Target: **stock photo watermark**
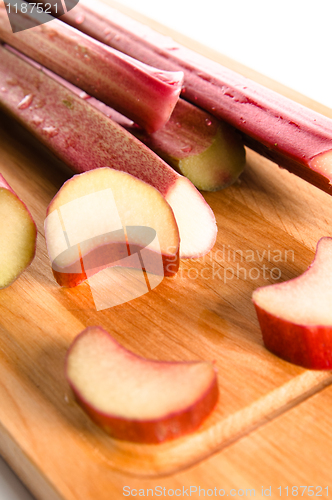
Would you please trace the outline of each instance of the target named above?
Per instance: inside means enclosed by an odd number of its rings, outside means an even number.
[[[178,497],[200,497],[242,497],[247,498],[260,497],[271,497],[275,498],[284,497],[323,497],[327,498],[329,495],[329,486],[304,485],[300,486],[295,485],[274,487],[270,486],[262,486],[259,488],[232,488],[228,489],[220,487],[205,488],[195,485],[172,488],[167,488],[164,486],[159,485],[152,488],[133,488],[124,485],[122,493],[124,497]]]
[[[282,249],[273,248],[269,244],[267,248],[260,250],[247,249],[247,250],[233,248],[229,245],[222,245],[220,248],[199,259],[199,265],[197,265],[195,260],[189,259],[184,266],[180,268],[177,274],[178,277],[185,278],[192,280],[200,279],[207,280],[219,280],[226,284],[234,280],[247,280],[254,281],[265,280],[270,282],[277,281],[282,278],[282,272],[281,265],[285,263],[294,263],[295,259],[295,252],[291,249]]]

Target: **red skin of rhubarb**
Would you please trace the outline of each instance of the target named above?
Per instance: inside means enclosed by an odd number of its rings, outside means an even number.
[[[168,120],[179,97],[183,80],[183,73],[163,71],[146,65],[93,39],[56,19],[37,27],[29,15],[17,14],[18,20],[21,16],[25,30],[18,33],[13,34],[8,21],[4,4],[0,4],[0,38],[10,45],[79,87],[86,92],[116,109],[151,133],[161,128]]]
[[[1,173],[0,174],[0,188],[4,188],[8,190],[14,194],[16,196],[17,196],[13,190],[7,182]]]
[[[190,156],[195,156],[200,154],[208,148],[212,143],[218,128],[219,122],[215,118],[189,103],[180,98],[169,120],[165,126],[154,134],[149,134],[137,127],[137,125],[125,117],[100,103],[98,104],[96,100],[92,100],[91,104],[106,114],[110,114],[110,117],[133,134],[159,154],[163,152],[165,156],[180,159],[184,159]],[[190,131],[195,130],[195,142],[190,140]],[[189,132],[188,136],[184,135],[182,129]],[[201,134],[197,134],[198,129],[205,130]]]
[[[180,175],[148,148],[129,133],[61,84],[37,67],[35,63],[29,64],[26,58],[18,56],[0,45],[0,90],[0,106],[18,121],[77,174],[91,169],[105,166],[127,172],[155,187],[172,206],[172,196],[184,189],[187,197],[186,202],[204,212],[204,227],[211,226],[211,234],[208,241],[204,241],[202,250],[192,252],[190,248],[186,250],[185,236],[181,236],[181,224],[178,223],[182,248],[180,247],[180,258],[193,258],[206,254],[213,246],[216,238],[217,230],[213,213],[201,195],[189,180]],[[175,206],[174,213],[178,222]]]
[[[179,172],[179,161],[193,157],[197,157],[209,149],[213,144],[220,128],[228,145],[232,145],[237,152],[240,148],[241,138],[231,126],[218,120],[207,112],[180,98],[169,120],[163,128],[153,134],[148,134],[125,117],[94,99],[91,103],[134,135]],[[240,169],[234,161],[234,169],[226,168],[220,172],[214,183],[207,190],[213,191],[225,188],[233,184],[238,177]],[[242,144],[243,150],[242,160],[244,169],[245,159],[245,152]],[[201,168],[205,170],[209,168],[202,160]],[[220,167],[224,161],[220,157]],[[196,184],[199,189],[205,189]]]
[[[130,420],[123,417],[112,416],[104,413],[92,406],[81,394],[71,382],[67,376],[68,370],[67,366],[69,356],[76,343],[81,336],[88,334],[90,328],[94,327],[89,327],[77,336],[74,342],[67,352],[65,363],[65,371],[68,382],[74,394],[77,403],[83,408],[93,421],[104,429],[109,434],[116,439],[145,444],[159,444],[162,442],[172,440],[195,431],[209,415],[217,404],[219,393],[218,382],[216,373],[210,386],[202,396],[200,400],[196,402],[185,411],[168,414],[164,418],[155,420]],[[166,362],[155,361],[156,364],[161,363],[165,364]]]
[[[196,403],[186,411],[178,414],[171,414],[160,420],[140,421],[132,421],[128,419],[117,417],[113,417],[98,411],[85,401],[81,395],[74,391],[76,400],[82,407],[94,422],[100,426],[113,437],[117,439],[146,444],[156,444],[178,438],[184,435],[194,432],[210,414],[216,405],[219,392],[216,377],[213,386],[209,389],[198,403]],[[159,438],[162,434],[163,438]]]
[[[183,97],[217,117],[226,121],[241,131],[246,145],[285,168],[332,195],[332,159],[329,160],[327,171],[314,164],[312,159],[332,150],[332,120],[306,108],[250,80],[192,51],[132,19],[112,8],[95,0],[81,0],[76,7],[61,17],[62,20],[95,38],[146,63],[168,70],[182,70],[185,75],[185,86],[182,91]]]
[[[286,319],[278,314],[274,314],[265,308],[259,306],[259,294],[261,290],[264,293],[265,286],[256,290],[253,295],[253,301],[262,333],[264,344],[270,351],[285,360],[309,369],[332,369],[332,325],[328,324],[321,324],[317,321],[306,324],[304,320],[299,318],[298,322],[292,320]],[[331,245],[331,238],[327,237],[323,237],[318,242],[314,260],[303,274],[290,281],[288,286],[291,287],[293,282],[305,281],[305,275],[312,272],[316,266],[323,265],[321,259],[321,251],[325,251],[324,250],[324,245]],[[266,288],[276,288],[280,285],[276,284]],[[330,254],[329,247],[325,246],[328,250],[326,255]]]
[[[271,314],[258,306],[254,304],[261,329],[264,343],[267,349],[284,360],[309,369],[319,369],[326,370],[332,368],[332,327],[323,325],[305,325],[297,324]]]

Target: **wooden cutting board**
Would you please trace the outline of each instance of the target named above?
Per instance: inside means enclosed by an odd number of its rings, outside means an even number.
[[[250,295],[256,287],[289,279],[302,273],[312,261],[316,244],[320,237],[332,235],[332,198],[253,152],[248,151],[246,169],[239,182],[224,191],[206,194],[205,198],[215,212],[219,230],[217,242],[210,254],[198,260],[182,261],[178,276],[164,280],[155,290],[126,304],[96,312],[88,283],[72,289],[61,289],[54,281],[46,249],[43,226],[47,205],[71,173],[21,128],[4,114],[0,114],[0,171],[29,208],[38,226],[38,241],[36,257],[28,270],[10,287],[0,292],[0,452],[37,497],[44,500],[107,500],[121,497],[112,495],[112,475],[119,472],[140,478],[173,474],[202,460],[331,383],[331,373],[305,370],[280,360],[265,350]],[[218,371],[220,394],[219,405],[199,431],[187,437],[162,445],[146,446],[115,441],[95,426],[75,402],[64,377],[64,358],[69,345],[78,333],[88,325],[101,325],[126,347],[141,355],[156,359],[179,360],[202,359],[215,360]],[[332,113],[308,100],[310,106],[327,114]],[[239,71],[239,66],[223,60],[227,65]],[[263,80],[284,93],[289,91]],[[209,57],[220,58],[207,50]],[[303,97],[292,95],[303,102]]]

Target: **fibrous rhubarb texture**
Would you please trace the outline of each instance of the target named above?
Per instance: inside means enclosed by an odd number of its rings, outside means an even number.
[[[74,176],[64,183],[49,205],[45,222],[45,237],[54,275],[59,285],[72,287],[106,269],[113,267],[135,268],[140,271],[133,285],[127,276],[119,277],[120,283],[114,284],[115,277],[107,270],[96,285],[99,289],[105,286],[104,277],[111,284],[110,289],[103,293],[110,293],[113,287],[125,289],[124,293],[129,299],[137,297],[146,286],[143,269],[149,274],[162,276],[157,282],[152,278],[156,285],[160,283],[164,275],[168,276],[176,274],[179,264],[179,232],[172,209],[158,190],[128,173],[105,167],[91,170]]]
[[[218,386],[216,372],[212,363],[205,361],[172,362],[151,360],[139,356],[129,351],[122,346],[101,327],[93,326],[84,330],[74,341],[67,354],[65,369],[67,379],[79,403],[92,419],[114,438],[129,441],[150,444],[157,444],[195,431],[212,411],[218,399]]]
[[[19,276],[31,263],[35,254],[37,231],[36,226],[30,213],[26,206],[18,197],[0,173],[0,232],[1,236],[0,253],[0,289],[4,288],[12,284]]]
[[[185,75],[184,87],[182,93],[183,97],[217,117],[226,121],[241,131],[245,142],[248,146],[297,175],[327,192],[332,193],[332,120],[308,109],[192,51],[104,4],[94,0],[82,0],[73,10],[60,18],[66,22],[95,38],[121,51],[146,63],[168,70],[182,70]]]
[[[103,44],[56,19],[36,27],[33,16],[22,14],[16,14],[16,20],[24,26],[25,30],[18,33],[13,33],[10,26],[4,4],[0,3],[0,38],[15,48],[100,100],[111,106],[140,125],[149,132],[154,132],[163,126],[168,120],[180,94],[183,78],[183,73],[177,71],[173,72],[163,71],[149,66]]]
[[[214,214],[202,196],[189,180],[177,173],[153,152],[124,129],[88,104],[81,98],[37,67],[0,45],[0,106],[14,117],[75,172],[79,173],[99,167],[109,167],[127,172],[150,184],[160,191],[173,210],[180,233],[180,258],[194,258],[206,254],[213,246],[216,238],[217,230]]]
[[[262,332],[265,346],[272,352],[285,360],[310,369],[331,369],[332,365],[332,261],[332,238],[324,237],[318,243],[314,261],[302,275],[289,281],[260,288],[253,293],[253,300]]]

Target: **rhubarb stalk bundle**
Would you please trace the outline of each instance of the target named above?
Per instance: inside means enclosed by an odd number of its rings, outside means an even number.
[[[94,0],[81,0],[76,7],[61,17],[62,20],[95,38],[121,51],[146,63],[168,70],[182,70],[185,75],[183,97],[221,119],[225,120],[242,132],[245,143],[251,148],[327,192],[332,193],[332,120],[308,109],[188,49],[104,4]]]
[[[167,122],[179,97],[183,80],[183,71],[163,71],[149,66],[103,44],[56,19],[37,27],[33,16],[26,14],[18,13],[15,18],[25,30],[18,33],[13,33],[10,26],[4,4],[0,1],[0,39],[64,78],[100,100],[111,106],[140,125],[150,133],[159,129]]]
[[[58,80],[45,73],[36,63],[29,63],[26,58],[0,45],[0,106],[16,119],[74,171],[79,173],[99,167],[109,167],[127,172],[150,184],[160,191],[173,210],[180,234],[180,258],[194,258],[206,254],[213,247],[217,232],[215,217],[211,209],[190,181],[177,173],[152,151],[121,127],[67,88],[60,84]]]

